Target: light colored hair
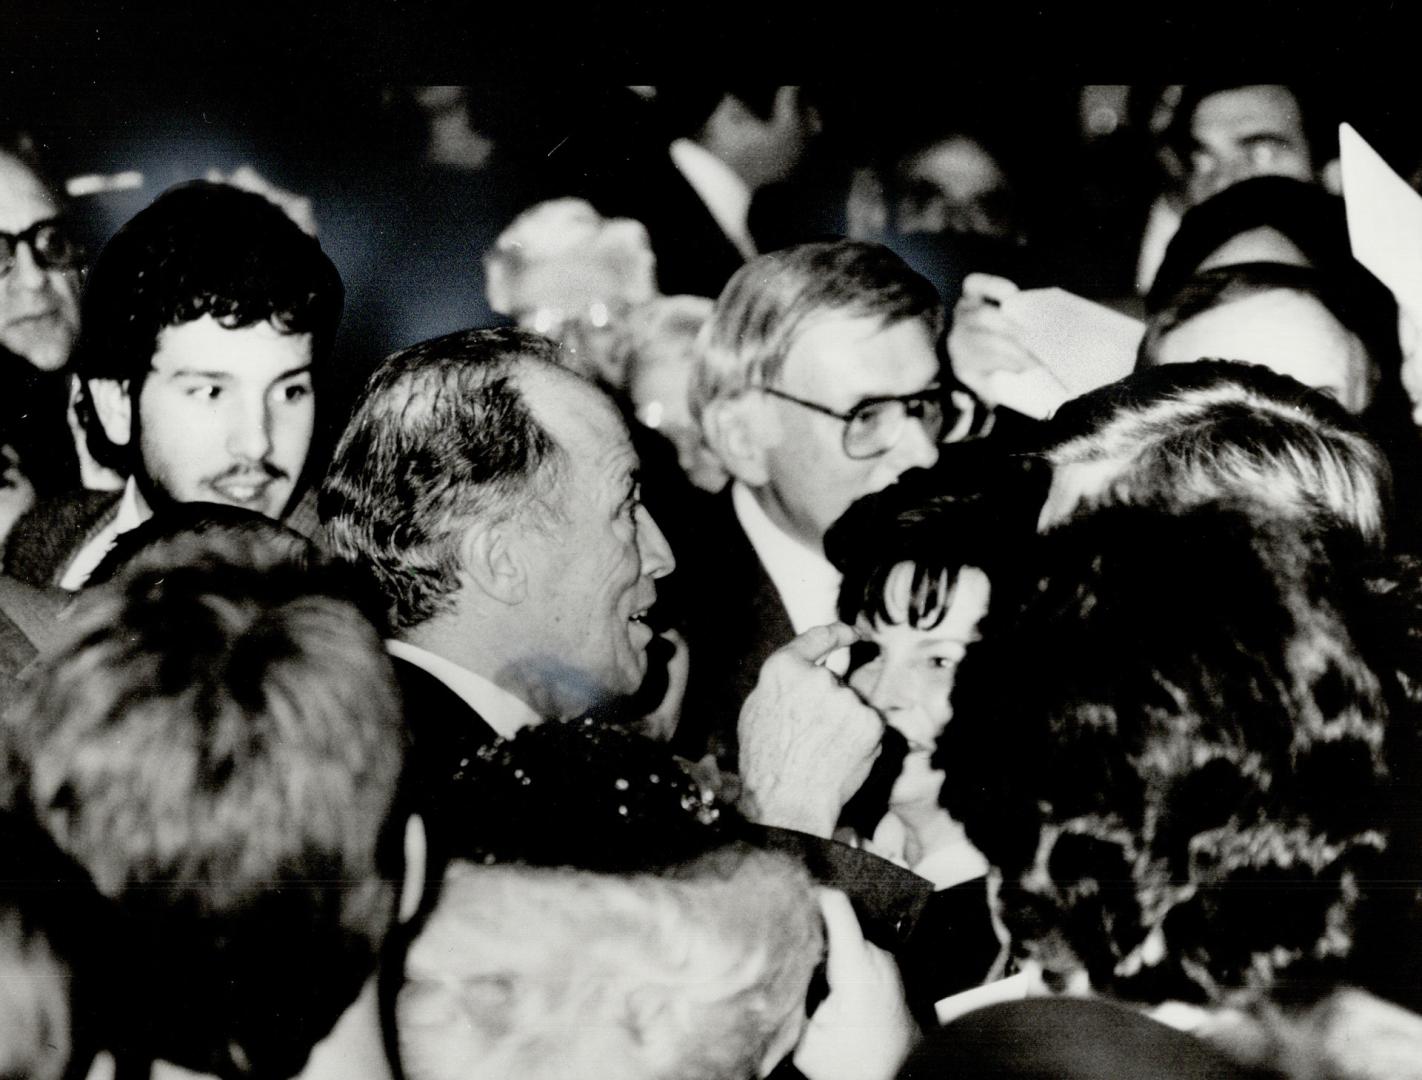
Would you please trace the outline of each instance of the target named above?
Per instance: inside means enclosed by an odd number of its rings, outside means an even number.
[[[657,297],[633,310],[628,316],[618,343],[618,357],[620,365],[626,372],[629,386],[634,382],[639,371],[664,363],[674,363],[688,368],[694,363],[696,342],[700,331],[710,318],[714,305],[709,298],[691,295]]]
[[[460,542],[470,522],[497,522],[518,516],[531,525],[554,518],[552,494],[563,468],[564,455],[527,400],[522,378],[532,372],[572,379],[558,366],[555,345],[539,335],[511,328],[460,331],[412,346],[387,358],[374,373],[337,446],[319,496],[318,508],[330,547],[337,555],[368,567],[388,604],[391,626],[398,631],[414,627],[451,608],[460,587]]]
[[[800,245],[758,257],[741,268],[728,282],[698,340],[698,364],[690,392],[691,411],[698,421],[710,401],[737,396],[754,387],[773,385],[792,346],[813,319],[831,313],[853,318],[878,318],[884,326],[920,319],[936,342],[943,325],[942,303],[935,287],[887,248],[876,244],[846,240]]]
[[[409,1080],[476,1080],[487,1077],[545,1080],[614,1076],[627,1080],[742,1080],[755,1074],[777,1036],[803,1017],[806,989],[822,950],[822,928],[810,881],[804,870],[776,854],[736,846],[714,852],[676,873],[620,876],[568,869],[452,864],[437,907],[410,951],[396,1012],[402,1058]]]
[[[1067,406],[1058,417],[1071,431],[1047,453],[1054,468],[1087,463],[1114,463],[1114,469],[1092,503],[1166,502],[1178,507],[1246,498],[1292,518],[1330,514],[1356,528],[1368,541],[1383,542],[1392,477],[1385,457],[1338,404],[1260,366],[1221,361],[1203,361],[1143,371]]]
[[[370,974],[394,909],[390,839],[404,748],[399,697],[380,636],[328,578],[300,562],[262,566],[195,562],[145,569],[82,593],[70,618],[70,640],[48,657],[5,725],[20,802],[126,917],[123,956],[142,955],[132,1000],[114,1005],[164,1018],[162,1028],[144,1034],[159,1057],[210,1064],[240,1046],[255,1075],[292,1076]]]
[[[584,199],[562,198],[541,202],[521,213],[499,236],[485,258],[488,298],[494,311],[521,319],[542,306],[552,306],[569,314],[592,300],[623,300],[635,306],[656,296],[655,261],[646,229],[640,222],[627,218],[604,218]]]

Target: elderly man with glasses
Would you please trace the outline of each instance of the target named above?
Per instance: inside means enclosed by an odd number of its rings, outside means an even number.
[[[839,575],[823,556],[823,534],[854,500],[892,484],[907,469],[934,465],[940,443],[963,437],[974,420],[972,398],[945,386],[939,347],[943,318],[938,291],[887,249],[875,245],[843,241],[798,246],[752,260],[728,282],[701,337],[690,402],[707,444],[733,479],[702,531],[701,551],[686,556],[691,675],[676,742],[690,757],[712,752],[723,765],[736,765],[735,719],[767,656],[800,632],[835,621]]]
[[[69,405],[68,361],[79,329],[79,267],[84,255],[65,228],[62,200],[44,180],[25,139],[0,134],[0,539],[37,496],[45,497],[80,485],[80,458],[66,416]]]

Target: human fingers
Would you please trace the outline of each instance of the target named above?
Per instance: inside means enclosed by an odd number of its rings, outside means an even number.
[[[995,275],[979,272],[972,272],[963,279],[961,294],[963,298],[972,302],[986,302],[992,304],[1000,304],[1020,291],[1019,287],[1009,279]]]
[[[859,639],[859,634],[854,628],[842,623],[836,622],[812,628],[799,635],[781,649],[785,654],[796,656],[812,664],[820,664],[837,649],[846,647]]]

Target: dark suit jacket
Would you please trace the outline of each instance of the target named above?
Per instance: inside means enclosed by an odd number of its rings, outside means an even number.
[[[499,736],[482,716],[442,681],[422,668],[393,654],[391,659],[403,700],[406,726],[410,736],[415,764],[420,776],[433,783],[445,784],[458,781],[479,748],[494,741]]]
[[[494,742],[499,736],[481,715],[438,678],[414,664],[392,654],[391,659],[403,701],[408,746],[407,783],[424,818],[432,855],[431,863],[440,862],[450,848],[447,832],[458,827],[457,792],[467,769],[480,748]]]
[[[3,565],[4,573],[37,587],[57,587],[78,552],[117,515],[122,492],[77,490],[38,502],[16,522],[5,545]],[[323,542],[315,507],[315,489],[308,489],[282,522],[320,546]]]
[[[0,711],[9,706],[20,686],[20,676],[31,663],[63,636],[59,616],[68,596],[61,591],[37,588],[8,577],[0,577]]]
[[[736,724],[740,708],[755,685],[762,665],[771,653],[795,637],[785,606],[735,517],[729,487],[710,503],[694,548],[678,554],[690,666],[689,681],[674,747],[684,756],[696,761],[712,751],[723,769],[738,770]]]
[[[77,490],[39,501],[15,523],[6,543],[4,557],[4,573],[36,587],[57,587],[77,552],[116,516],[122,492]]]

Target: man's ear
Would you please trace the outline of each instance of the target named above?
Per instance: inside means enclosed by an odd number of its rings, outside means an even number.
[[[415,814],[409,817],[406,823],[404,838],[404,875],[399,896],[398,919],[400,923],[407,923],[416,913],[423,898],[425,879],[428,868],[428,846],[427,835],[421,815]]]
[[[103,378],[92,378],[87,384],[95,413],[109,442],[116,446],[128,446],[132,436],[132,403],[129,392],[130,384],[128,380],[119,381]]]
[[[708,403],[703,410],[701,421],[705,441],[721,464],[732,477],[753,488],[762,487],[768,482],[767,450],[773,443],[775,432],[769,429],[775,420],[757,399],[762,395],[743,394],[735,397],[719,398]]]
[[[526,563],[522,556],[523,545],[516,543],[515,530],[509,527],[511,522],[503,521],[488,525],[478,525],[468,529],[463,540],[461,553],[465,571],[485,594],[501,603],[512,606],[522,602],[526,598],[529,578]]]

